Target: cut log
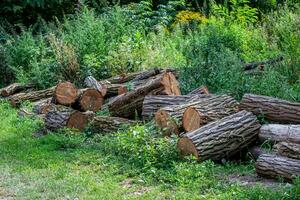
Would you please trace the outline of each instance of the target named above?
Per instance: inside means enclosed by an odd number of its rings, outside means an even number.
[[[293,143],[289,142],[281,142],[275,145],[276,150],[277,148],[277,153],[282,156],[285,156],[290,158],[299,159],[300,161],[300,144]]]
[[[62,82],[57,85],[55,89],[54,96],[56,104],[65,105],[65,106],[69,106],[73,104],[74,104],[77,99],[77,93],[78,91],[74,85],[70,82]]]
[[[107,86],[104,86],[106,85],[99,83],[93,76],[89,76],[85,78],[84,83],[87,88],[91,88],[95,89],[100,92],[103,97],[106,95],[107,91]]]
[[[130,120],[123,118],[116,117],[102,116],[96,116],[98,117],[94,117],[94,118],[90,124],[91,130],[94,133],[98,133],[103,134],[111,132],[115,132],[124,127],[128,127],[128,126],[137,124],[140,122],[136,121]]]
[[[210,159],[214,161],[218,161],[224,158],[229,158],[233,156],[245,148],[248,147],[255,142],[257,138],[260,125],[255,115],[250,112],[242,111],[235,114],[211,123],[196,130],[188,133],[183,136],[178,142],[178,146],[181,156],[194,155],[198,160],[202,161]]]
[[[198,88],[189,93],[189,95],[202,94],[209,94],[209,91],[207,86],[202,86]]]
[[[259,134],[259,138],[261,142],[269,141],[273,143],[285,141],[288,142],[296,143],[300,144],[300,125],[289,125],[273,124],[269,124],[267,125],[263,125],[260,130]]]
[[[15,107],[19,106],[21,102],[26,101],[30,101],[32,102],[47,98],[52,97],[54,93],[55,88],[54,87],[44,90],[35,91],[26,93],[20,93],[10,96],[9,98],[12,106]]]
[[[7,97],[16,93],[21,92],[25,90],[33,88],[35,86],[32,84],[28,84],[18,83],[14,83],[2,89],[1,90],[1,94],[3,97]]]
[[[277,122],[286,123],[300,123],[300,103],[291,102],[271,97],[251,94],[245,94],[242,99],[241,104],[241,109],[244,109],[252,112],[257,115],[261,115],[267,119]]]
[[[45,127],[47,130],[54,131],[61,128],[72,128],[80,130],[84,130],[90,120],[94,115],[94,113],[90,111],[84,112],[77,111],[72,109],[72,108],[59,105],[57,105],[54,107],[46,114],[45,119]]]
[[[195,127],[199,127],[209,122],[216,120],[234,113],[238,111],[237,107],[238,103],[231,97],[227,95],[221,95],[217,96],[213,96],[209,98],[205,98],[178,105],[171,106],[165,107],[161,109],[155,113],[155,120],[157,124],[161,129],[164,134],[168,136],[174,133],[178,135],[182,131],[184,123],[184,130],[195,130]]]
[[[143,110],[142,115],[144,120],[150,119],[155,116],[154,115],[159,109],[164,107],[182,104],[186,102],[190,102],[199,100],[200,99],[209,98],[213,96],[214,95],[183,95],[177,96],[157,95],[149,95],[145,97],[143,104]]]
[[[33,113],[38,114],[38,115],[41,114],[45,114],[50,111],[50,110],[53,106],[53,98],[51,97],[52,98],[43,99],[39,101],[33,103]]]
[[[148,83],[143,86],[137,88],[122,95],[120,95],[115,98],[109,103],[108,107],[111,114],[113,116],[128,118],[135,118],[136,114],[141,116],[142,111],[143,101],[145,97],[147,95],[155,90],[158,90],[166,92],[166,94],[171,95],[180,95],[180,93],[178,93],[179,89],[174,89],[170,84],[170,79],[173,75],[173,74],[169,72],[163,74],[157,78],[148,82]]]
[[[78,90],[78,98],[76,102],[73,106],[76,110],[77,109],[81,111],[91,111],[95,112],[101,109],[102,105],[103,105],[104,99],[100,92],[98,90],[90,88],[85,88],[87,89],[82,89]]]
[[[270,154],[262,154],[258,159],[256,163],[255,164],[256,171],[258,175],[265,177],[272,178],[282,178],[288,181],[292,181],[294,177],[300,177],[300,160],[298,160],[281,156]]]
[[[124,93],[128,92],[128,90],[125,84],[106,84],[107,88],[107,93],[105,97],[105,98],[109,98],[114,97],[118,95],[124,94]]]

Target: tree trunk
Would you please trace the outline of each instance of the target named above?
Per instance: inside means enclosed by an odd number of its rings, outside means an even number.
[[[266,118],[273,121],[284,123],[300,123],[300,103],[290,102],[288,101],[275,98],[266,96],[262,96],[251,94],[245,94],[242,99],[241,104],[241,108],[252,112],[257,115],[262,115]]]
[[[276,150],[277,148],[277,153],[282,156],[285,156],[291,158],[300,160],[300,144],[293,143],[287,142],[281,142],[275,145]]]
[[[112,100],[108,105],[110,111],[112,116],[115,116],[127,118],[133,118],[137,115],[136,114],[140,115],[142,112],[143,101],[146,95],[150,94],[154,91],[164,91],[166,94],[171,95],[180,95],[180,93],[178,93],[178,88],[175,89],[175,88],[171,86],[170,78],[174,75],[173,74],[169,72],[170,73],[165,73],[155,79],[150,81],[146,84],[122,95],[120,95]]]
[[[57,85],[55,89],[54,96],[56,104],[64,105],[66,106],[70,106],[75,103],[75,102],[77,99],[78,91],[76,87],[70,82],[62,82]]]
[[[82,112],[74,110],[72,108],[59,105],[58,105],[54,107],[46,114],[45,119],[45,127],[47,130],[54,131],[61,128],[72,128],[80,130],[84,130],[84,129],[87,125],[89,121],[93,116],[93,112],[88,111],[86,112]]]
[[[299,177],[300,175],[300,160],[298,160],[290,158],[280,156],[271,154],[262,154],[258,159],[256,163],[255,164],[256,171],[258,175],[265,177],[272,178],[283,178],[288,181],[292,181],[295,176]]]
[[[189,93],[189,95],[202,94],[209,94],[209,91],[207,86],[202,86],[198,88]]]
[[[9,98],[12,106],[16,107],[20,105],[21,102],[26,101],[32,101],[30,102],[36,101],[47,98],[52,97],[54,93],[55,88],[53,87],[45,90],[43,90],[36,91],[25,93],[20,93],[10,96]]]
[[[237,111],[235,108],[238,104],[233,98],[227,95],[221,95],[217,96],[212,96],[208,98],[199,99],[196,101],[188,101],[186,104],[185,102],[179,105],[165,107],[161,109],[155,113],[155,120],[157,124],[161,129],[165,135],[170,135],[173,133],[178,134],[182,131],[184,123],[186,130],[191,130],[196,129],[193,127],[199,127],[204,124],[211,121],[227,116]]]
[[[16,93],[21,92],[25,90],[33,88],[35,86],[32,84],[26,84],[18,83],[14,83],[2,89],[1,90],[1,94],[3,97],[7,97]]]
[[[182,104],[186,102],[196,101],[200,99],[209,98],[213,96],[211,95],[185,95],[177,96],[157,95],[149,95],[147,96],[146,96],[143,102],[143,111],[142,113],[143,119],[151,119],[158,110],[164,107]]]
[[[129,91],[128,90],[125,84],[107,84],[107,93],[105,97],[106,98],[108,98],[120,95],[125,93]]]
[[[102,116],[96,116],[98,117],[94,117],[94,118],[90,125],[91,129],[93,133],[98,133],[102,134],[111,132],[115,132],[124,127],[137,124],[139,122],[137,121],[130,120],[123,118],[116,117]]]
[[[104,99],[100,92],[98,90],[89,88],[85,88],[87,89],[82,89],[78,90],[78,97],[74,105],[73,106],[74,108],[79,110],[82,111],[91,111],[95,112],[101,109],[102,105],[103,105]]]
[[[244,111],[240,112],[211,123],[196,130],[188,133],[184,135],[184,137],[179,140],[178,145],[180,152],[182,156],[190,155],[194,155],[198,160],[202,161],[210,159],[214,161],[218,161],[224,158],[229,158],[233,156],[240,151],[245,148],[252,144],[257,138],[258,132],[260,125],[255,115],[250,112]]]
[[[289,142],[296,143],[300,144],[300,125],[289,125],[273,124],[269,124],[267,125],[263,125],[260,130],[259,135],[259,137],[260,141],[264,142],[265,141],[269,141],[274,143],[276,142],[280,142],[284,141]]]
[[[99,83],[93,76],[89,76],[85,78],[84,83],[87,88],[91,88],[95,89],[100,92],[103,97],[105,97],[105,96],[107,92],[107,86],[104,86],[106,85]]]
[[[45,114],[50,111],[50,110],[53,106],[53,99],[51,96],[50,98],[44,99],[41,100],[33,103],[33,113],[38,114]]]

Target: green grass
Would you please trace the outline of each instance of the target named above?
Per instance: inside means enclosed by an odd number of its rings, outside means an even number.
[[[233,173],[246,174],[254,174],[253,164],[243,164],[228,163],[224,165],[220,165],[210,162],[196,163],[192,160],[180,160],[177,156],[177,152],[172,152],[176,144],[176,138],[169,140],[157,137],[153,129],[146,126],[139,126],[123,132],[116,136],[107,136],[92,138],[87,138],[82,134],[75,133],[63,134],[53,134],[39,138],[32,137],[32,133],[38,128],[39,122],[28,119],[18,119],[17,110],[13,109],[6,103],[0,103],[0,199],[10,197],[14,199],[273,199],[299,199],[300,184],[296,184],[292,187],[280,187],[276,190],[260,186],[244,187],[238,184],[229,184],[225,181],[228,175]],[[149,133],[154,133],[151,140]]]

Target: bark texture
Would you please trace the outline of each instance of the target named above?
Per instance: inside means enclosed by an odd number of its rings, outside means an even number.
[[[272,178],[283,178],[288,181],[292,181],[294,177],[299,177],[300,175],[300,160],[298,160],[281,156],[270,154],[262,154],[258,159],[256,163],[255,164],[256,171],[258,175],[265,177]]]
[[[207,86],[202,86],[198,88],[189,93],[189,95],[202,94],[209,94],[209,91]]]
[[[198,160],[202,161],[210,159],[215,161],[219,161],[223,158],[230,158],[243,149],[250,146],[257,138],[260,125],[256,117],[251,113],[246,111],[242,111],[230,116],[229,116],[217,121],[213,122],[194,131],[190,132],[186,134],[179,140],[178,145],[179,151],[182,156],[190,155],[194,155]]]
[[[107,86],[104,86],[106,85],[99,83],[93,76],[89,76],[85,78],[84,83],[87,88],[91,88],[95,89],[99,92],[100,92],[103,97],[106,95],[107,91]]]
[[[288,142],[296,143],[300,144],[300,125],[291,125],[273,124],[268,124],[262,126],[259,133],[259,137],[260,141],[264,142],[265,141],[269,141],[274,143],[277,142],[285,141]]]
[[[1,90],[1,94],[3,97],[7,97],[16,93],[21,92],[28,89],[31,89],[35,86],[32,84],[26,84],[18,83],[14,83],[2,89]]]
[[[300,103],[291,102],[271,97],[251,94],[245,94],[242,99],[241,104],[241,108],[252,112],[257,115],[262,115],[266,118],[273,121],[277,122],[286,123],[300,123]]]
[[[287,142],[281,142],[277,144],[276,143],[275,147],[279,155],[300,160],[300,144],[293,143]]]
[[[53,99],[51,96],[50,98],[44,99],[38,101],[33,103],[33,113],[38,114],[45,114],[50,111],[54,104],[53,103]]]

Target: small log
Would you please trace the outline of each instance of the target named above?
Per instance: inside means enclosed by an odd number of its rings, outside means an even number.
[[[280,62],[284,60],[284,57],[283,56],[279,56],[279,57],[271,59],[264,61],[253,62],[245,64],[244,65],[244,69],[245,71],[252,70],[258,67],[263,67],[265,65],[273,65],[278,62]]]
[[[284,100],[283,100],[276,98],[251,94],[245,94],[242,99],[241,104],[241,109],[244,109],[254,113],[254,114],[258,115],[262,115],[267,119],[277,122],[286,123],[300,123],[300,103],[291,102]]]
[[[45,113],[49,112],[53,105],[52,102],[53,104],[53,99],[51,96],[50,98],[44,99],[41,100],[33,103],[33,113],[38,114],[47,114]]]
[[[263,125],[260,130],[259,134],[259,138],[261,142],[269,141],[273,143],[285,141],[288,142],[296,143],[300,144],[300,125],[289,125],[273,124],[269,124],[267,125]]]
[[[103,84],[102,84],[96,80],[93,76],[89,76],[85,78],[84,83],[86,87],[95,89],[100,92],[103,97],[106,95],[107,91],[107,86],[106,86]]]
[[[155,116],[154,115],[159,109],[164,107],[182,104],[186,102],[190,102],[199,100],[200,99],[209,98],[213,96],[211,95],[183,95],[177,96],[157,95],[149,95],[147,96],[146,96],[143,102],[143,108],[142,115],[144,120],[150,119]]]
[[[74,104],[77,99],[77,93],[78,91],[76,87],[70,82],[64,82],[60,83],[56,86],[54,94],[54,98],[57,105],[58,104],[68,106]]]
[[[16,93],[21,92],[25,90],[33,88],[35,86],[32,84],[28,84],[18,83],[14,83],[2,89],[1,90],[1,94],[3,97],[7,97]]]
[[[289,142],[281,142],[275,145],[276,150],[277,148],[277,153],[282,156],[285,156],[290,158],[299,159],[300,161],[300,144],[293,143]]]
[[[282,178],[288,181],[292,181],[295,177],[300,177],[300,160],[298,160],[281,156],[270,154],[262,154],[257,160],[255,164],[256,171],[258,175],[265,177],[272,178]]]
[[[78,90],[78,98],[73,106],[74,108],[79,110],[82,111],[91,111],[95,112],[101,109],[102,105],[103,105],[104,99],[100,92],[98,90],[90,88],[85,88],[87,89],[82,89]]]
[[[205,98],[177,105],[165,107],[161,109],[155,113],[155,120],[157,124],[165,135],[169,136],[174,133],[178,135],[182,131],[184,123],[185,130],[192,130],[202,125],[229,115],[237,111],[236,107],[238,104],[233,98],[227,95],[220,95],[218,96],[212,96],[208,98]]]
[[[77,111],[72,109],[72,108],[59,105],[57,105],[54,107],[46,114],[45,119],[45,128],[50,131],[54,131],[61,128],[72,128],[80,130],[84,130],[90,120],[93,116],[94,115],[92,111],[83,112]]]
[[[209,94],[209,91],[207,86],[202,86],[198,88],[189,93],[189,95],[202,94]]]
[[[123,118],[116,117],[102,116],[96,116],[98,117],[94,117],[93,121],[90,124],[90,125],[92,132],[96,133],[105,134],[103,133],[115,132],[124,127],[137,124],[138,123],[140,122],[136,121],[130,120]]]
[[[12,106],[15,107],[19,106],[21,102],[26,101],[32,101],[30,102],[38,101],[42,99],[48,98],[53,96],[55,88],[53,87],[48,89],[36,91],[25,93],[20,93],[10,96],[9,98]]]
[[[161,75],[157,78],[148,82],[148,83],[122,95],[120,95],[115,98],[108,104],[109,110],[110,111],[112,116],[122,117],[127,118],[133,118],[137,115],[135,114],[141,115],[142,111],[143,101],[145,97],[146,96],[154,91],[158,93],[164,92],[168,95],[180,95],[179,90],[178,88],[171,86],[171,84],[170,80],[173,75],[173,74],[169,72]]]
[[[241,111],[233,115],[228,116],[224,118],[204,126],[196,130],[185,134],[178,142],[178,146],[181,156],[194,155],[198,160],[202,161],[210,159],[214,161],[219,161],[224,158],[229,158],[233,156],[238,153],[245,148],[250,146],[257,138],[260,125],[255,115],[250,112],[245,111]]]

